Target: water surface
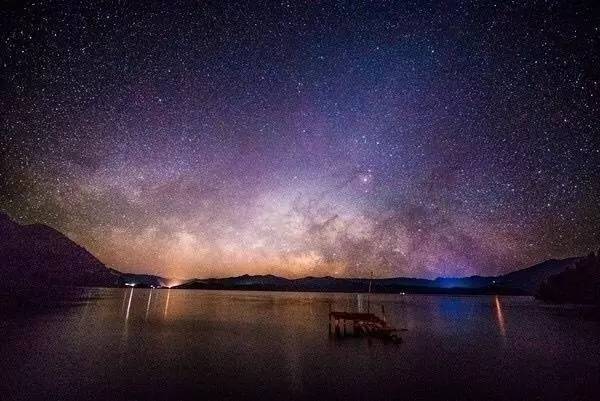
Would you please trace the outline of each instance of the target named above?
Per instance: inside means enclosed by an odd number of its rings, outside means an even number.
[[[286,293],[131,289],[86,289],[88,300],[78,304],[43,312],[14,314],[1,320],[0,398],[4,400],[132,399],[290,399],[522,400],[594,400],[600,385],[600,323],[583,317],[577,310],[543,305],[528,297],[409,295],[372,295],[370,301],[371,309],[379,311],[384,304],[387,319],[397,327],[406,328],[401,346],[354,338],[335,340],[328,335],[328,312],[331,304],[334,309],[353,311],[367,308],[367,299],[365,295],[346,294]]]

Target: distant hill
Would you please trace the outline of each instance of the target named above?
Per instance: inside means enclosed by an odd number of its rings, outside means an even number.
[[[147,288],[154,287],[165,287],[169,286],[172,281],[170,279],[155,275],[146,274],[124,273],[112,268],[108,268],[112,273],[120,277],[124,285],[133,285],[136,287],[143,287]]]
[[[508,289],[512,291],[519,291],[530,294],[534,294],[541,283],[549,277],[574,266],[581,257],[572,257],[564,259],[551,259],[532,266],[499,276],[474,276],[459,278],[449,278],[441,277],[434,280],[434,286],[442,288],[499,288]]]
[[[172,288],[189,289],[266,289],[264,290],[284,288],[288,287],[293,280],[279,277],[272,275],[242,275],[242,276],[223,278],[197,279],[190,280]]]
[[[76,286],[118,286],[121,282],[119,276],[113,274],[96,258],[89,252],[59,232],[43,224],[21,225],[13,221],[5,214],[0,213],[0,279],[0,285],[7,286],[21,286],[45,284]]]
[[[0,286],[15,286],[49,284],[72,286],[92,286],[109,287],[131,285],[142,287],[156,287],[169,286],[174,280],[154,275],[125,273],[108,268],[88,251],[53,228],[41,224],[21,225],[13,221],[5,214],[0,213]],[[173,288],[189,289],[292,291],[343,292],[367,292],[370,285],[372,292],[391,293],[405,292],[420,293],[493,294],[534,294],[539,285],[550,277],[573,266],[581,258],[568,258],[560,260],[552,259],[524,269],[496,277],[475,276],[458,278],[439,277],[434,280],[402,277],[369,280],[364,278],[307,277],[296,279],[290,279],[269,275],[247,275],[226,278],[192,279]]]
[[[521,289],[531,294],[535,293],[542,282],[554,275],[562,272],[574,266],[582,257],[572,257],[564,259],[551,259],[527,268],[512,272],[497,278],[497,284],[505,287],[512,288]]]
[[[465,286],[445,287],[438,286],[435,280],[404,278],[376,279],[356,278],[310,277],[295,279],[289,279],[273,276],[264,280],[265,276],[249,276],[232,277],[219,279],[195,279],[174,287],[178,289],[232,290],[282,291],[315,292],[368,292],[370,286],[373,293],[398,293],[402,292],[417,293],[485,294],[490,293],[525,294],[519,290],[512,291],[507,289],[488,287],[469,287]]]
[[[591,253],[586,257],[578,259],[574,266],[568,269],[551,276],[543,281],[536,295],[540,299],[547,301],[559,303],[570,303],[600,305],[600,250],[597,254]]]
[[[533,266],[504,275],[487,277],[477,276],[458,278],[439,277],[434,280],[401,277],[380,279],[357,278],[309,277],[294,279],[290,279],[269,275],[246,275],[234,277],[190,280],[172,288],[186,289],[289,291],[342,292],[367,292],[370,284],[372,293],[397,293],[401,292],[416,293],[484,294],[496,294],[533,295],[541,283],[549,277],[573,266],[580,258],[568,258],[560,260],[552,259]]]
[[[162,286],[168,284],[168,280],[157,276],[122,273],[113,269],[109,269],[87,250],[56,230],[43,224],[21,225],[12,220],[8,215],[0,213],[0,287],[16,287],[45,285],[114,287],[123,286],[127,283],[131,283],[137,286]]]

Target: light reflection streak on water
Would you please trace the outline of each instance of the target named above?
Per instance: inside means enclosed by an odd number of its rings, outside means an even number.
[[[131,288],[129,298],[126,312],[126,316],[125,320],[127,321],[129,319],[131,304],[132,302],[133,288]]]
[[[362,294],[357,294],[356,301],[357,305],[357,309],[359,313],[362,313],[364,309],[364,298]]]
[[[168,311],[170,296],[170,287],[167,292],[167,296],[165,304],[164,317],[166,319]]]
[[[123,300],[121,305],[120,314],[120,316],[123,312],[123,311],[125,308],[127,296],[125,295],[127,295],[126,291],[123,291]]]
[[[83,296],[84,302],[83,311],[81,315],[80,322],[84,322],[88,315],[88,314],[90,307],[91,290],[86,290]]]
[[[506,331],[504,314],[503,313],[501,304],[498,296],[496,294],[495,299],[496,317],[498,321],[498,325],[501,336],[504,337],[506,336]]]
[[[148,299],[146,311],[145,316],[145,320],[149,319],[148,318],[150,307],[152,297],[152,293],[153,291],[154,290],[150,289]]]

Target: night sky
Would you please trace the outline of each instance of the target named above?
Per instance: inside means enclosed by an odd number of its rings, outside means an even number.
[[[600,247],[600,11],[595,2],[549,1],[420,1],[408,2],[231,2],[219,1],[114,2],[2,1],[0,25],[0,209],[22,223],[43,222],[61,231],[111,266],[125,271],[154,273],[179,278],[269,273],[292,277],[309,275],[434,277],[442,275],[500,274],[550,258],[584,254]]]

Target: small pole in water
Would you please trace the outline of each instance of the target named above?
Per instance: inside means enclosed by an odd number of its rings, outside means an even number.
[[[381,306],[382,318],[385,324],[386,322],[387,324],[386,318],[384,305],[382,304]]]

